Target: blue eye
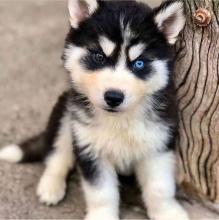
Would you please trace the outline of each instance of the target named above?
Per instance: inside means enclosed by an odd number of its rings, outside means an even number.
[[[137,71],[144,69],[145,65],[144,61],[140,60],[138,60],[134,62],[133,66],[134,70],[138,70]]]

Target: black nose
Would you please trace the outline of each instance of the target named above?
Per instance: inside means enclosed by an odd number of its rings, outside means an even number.
[[[124,94],[120,91],[114,90],[111,90],[107,91],[104,95],[105,102],[106,102],[108,106],[113,107],[111,108],[118,107],[124,100]]]

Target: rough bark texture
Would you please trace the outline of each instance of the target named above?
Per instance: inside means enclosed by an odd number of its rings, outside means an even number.
[[[177,93],[178,93],[178,102],[180,110],[180,134],[178,140],[179,157],[181,162],[180,173],[180,178],[185,188],[194,195],[199,198],[217,203],[219,202],[219,0],[184,0],[186,9],[187,23],[183,33],[177,45],[177,56],[175,69]],[[212,21],[207,27],[200,27],[195,24],[193,15],[196,10],[201,7],[209,10],[212,17]]]

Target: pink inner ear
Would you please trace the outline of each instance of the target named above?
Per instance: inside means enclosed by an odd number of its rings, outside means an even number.
[[[82,12],[77,12],[76,17],[78,21],[78,22],[82,22],[84,20],[88,17],[88,12],[87,12],[84,10],[80,11]]]
[[[89,16],[89,11],[87,6],[85,2],[82,1],[79,3],[80,7],[79,5],[80,9],[80,12],[77,13],[77,17],[79,22],[83,21],[85,19]]]
[[[170,34],[172,34],[171,29],[171,27],[176,19],[176,14],[173,14],[173,15],[169,17],[169,18],[165,20],[160,28],[162,32],[163,32],[168,36]]]
[[[79,23],[86,19],[86,18],[90,16],[89,15],[88,7],[84,1],[78,0],[76,1],[78,1],[77,5],[73,5],[70,7],[72,7],[72,11],[70,10],[71,17],[70,19],[72,23],[73,27],[77,27]],[[76,7],[77,6],[77,9]]]

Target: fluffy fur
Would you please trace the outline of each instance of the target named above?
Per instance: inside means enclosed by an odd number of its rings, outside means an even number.
[[[188,220],[187,214],[175,199],[175,190],[174,169],[175,165],[174,144],[177,131],[177,111],[175,103],[175,92],[172,78],[173,46],[185,22],[182,3],[178,1],[169,1],[153,10],[144,4],[133,1],[123,1],[69,0],[69,11],[71,28],[67,36],[63,59],[65,67],[69,73],[71,88],[60,97],[52,113],[43,142],[37,147],[32,147],[35,139],[31,140],[31,144],[24,143],[19,147],[7,147],[0,151],[0,159],[15,162],[37,160],[45,158],[46,168],[38,186],[37,193],[41,202],[51,205],[57,204],[65,196],[67,175],[76,163],[81,173],[82,183],[87,204],[87,213],[86,220],[119,220],[119,195],[117,174],[127,175],[135,173],[142,191],[142,196],[151,218],[157,220]]]

